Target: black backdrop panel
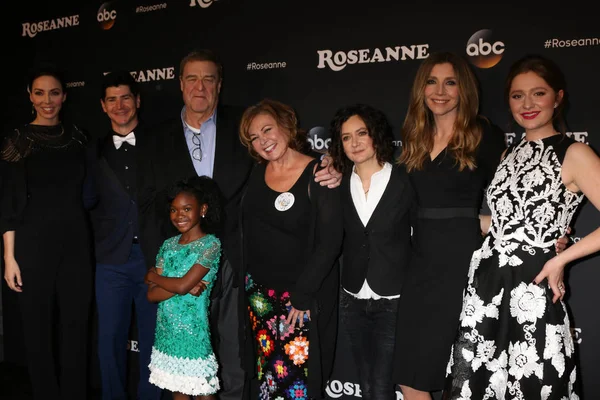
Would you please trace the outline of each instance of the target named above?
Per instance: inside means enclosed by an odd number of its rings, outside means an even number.
[[[524,133],[509,124],[509,113],[503,98],[503,82],[511,63],[527,53],[538,53],[555,60],[567,75],[570,104],[567,117],[571,135],[598,150],[600,123],[598,107],[600,56],[598,25],[593,12],[576,2],[562,3],[547,2],[526,8],[521,2],[466,5],[438,0],[405,4],[389,1],[330,0],[325,2],[202,0],[142,0],[86,1],[64,0],[52,2],[22,2],[11,6],[19,8],[3,23],[6,104],[3,108],[3,130],[30,119],[30,105],[25,88],[26,70],[38,59],[59,62],[69,74],[68,115],[97,136],[105,132],[109,124],[99,105],[99,80],[102,74],[116,68],[127,68],[142,83],[142,119],[150,124],[178,114],[182,105],[178,76],[179,60],[193,47],[210,47],[219,53],[225,66],[221,102],[246,106],[268,96],[291,104],[297,110],[303,127],[312,132],[317,147],[326,147],[328,124],[337,107],[361,101],[378,107],[388,114],[397,136],[406,110],[412,79],[421,60],[432,52],[448,50],[469,56],[482,86],[482,112],[505,130],[509,143]],[[600,329],[597,307],[600,303],[598,255],[576,263],[568,272],[569,304],[579,357],[584,398],[591,399],[599,397]],[[327,390],[331,398],[349,399],[360,396],[356,373],[342,326],[334,374]],[[23,354],[14,294],[3,291],[6,359],[18,362]],[[574,226],[574,241],[596,229],[600,221],[597,209],[586,203]],[[71,26],[47,30],[64,18],[70,17]],[[134,355],[132,369],[138,360]]]

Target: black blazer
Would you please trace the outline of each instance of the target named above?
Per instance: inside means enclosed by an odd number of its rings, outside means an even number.
[[[411,251],[411,226],[416,208],[415,193],[410,183],[406,172],[403,167],[393,166],[390,180],[366,227],[362,223],[354,205],[350,190],[350,173],[345,175],[340,186],[344,221],[344,232],[342,274],[342,286],[351,292],[358,294],[366,278],[373,291],[382,296],[400,295],[405,273],[408,269]]]
[[[179,180],[197,175],[185,139],[182,121],[179,116],[155,127],[147,140],[140,148],[138,171],[138,190],[141,245],[149,268],[154,266],[157,253],[164,240],[178,233],[169,220],[167,210],[167,193],[170,186]],[[215,154],[213,176],[223,194],[225,201],[225,218],[224,231],[219,234],[225,255],[231,262],[234,270],[238,270],[240,253],[239,248],[239,241],[235,236],[238,222],[237,217],[241,195],[253,163],[245,146],[239,140],[238,129],[243,109],[224,106],[217,106],[217,125]]]
[[[122,185],[117,176],[106,160],[103,150],[108,142],[112,142],[112,135],[109,134],[98,139],[90,149],[91,168],[94,200],[92,204],[88,204],[93,231],[95,246],[95,254],[96,262],[106,264],[123,264],[128,260],[135,232],[135,226],[138,222],[137,199],[132,197]],[[146,134],[138,125],[136,129],[136,148],[147,139]]]

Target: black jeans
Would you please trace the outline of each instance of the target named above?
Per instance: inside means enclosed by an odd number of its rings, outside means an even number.
[[[340,302],[340,315],[343,326],[348,335],[352,352],[358,371],[359,380],[362,392],[362,397],[366,400],[392,400],[396,398],[394,386],[391,376],[394,349],[397,313],[399,299],[381,299],[377,300],[367,299],[358,299],[341,289]]]

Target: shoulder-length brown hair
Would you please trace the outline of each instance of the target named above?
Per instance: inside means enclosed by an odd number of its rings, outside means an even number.
[[[240,140],[247,148],[250,155],[259,162],[265,161],[253,148],[249,130],[252,121],[259,115],[263,114],[270,115],[275,121],[280,129],[281,128],[288,134],[288,147],[302,153],[306,153],[307,145],[306,132],[298,127],[298,120],[295,112],[292,107],[275,100],[266,98],[254,105],[247,108],[244,112],[240,123],[239,134]]]
[[[405,164],[408,171],[423,169],[423,164],[433,148],[435,129],[435,123],[433,114],[427,106],[424,92],[432,70],[435,65],[448,63],[452,65],[458,86],[458,101],[457,116],[454,125],[454,133],[447,148],[455,158],[460,170],[467,168],[472,170],[476,167],[475,158],[475,152],[481,140],[482,132],[481,127],[477,119],[479,108],[479,89],[476,77],[465,59],[455,54],[447,52],[433,53],[422,62],[417,71],[411,91],[409,105],[402,129],[402,152],[398,161]]]

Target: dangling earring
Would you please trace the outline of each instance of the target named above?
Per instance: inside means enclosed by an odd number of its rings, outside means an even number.
[[[32,105],[32,111],[31,111],[33,116],[34,114],[35,116],[36,111],[35,113],[35,108],[33,104]]]
[[[557,108],[558,104],[559,103],[555,102],[554,107],[555,108]]]

